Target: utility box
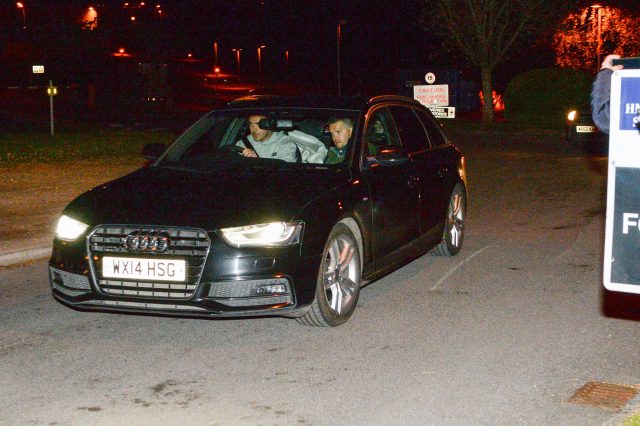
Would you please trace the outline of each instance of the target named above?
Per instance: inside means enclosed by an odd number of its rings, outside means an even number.
[[[603,280],[605,287],[609,290],[640,294],[640,114],[640,69],[623,69],[613,73],[611,87],[609,156],[608,171],[606,227],[605,235],[604,274]]]

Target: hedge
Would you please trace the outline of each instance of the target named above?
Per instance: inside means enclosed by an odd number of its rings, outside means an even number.
[[[505,117],[509,120],[534,124],[560,124],[564,123],[567,111],[576,108],[589,104],[589,98],[593,77],[584,71],[566,68],[545,68],[532,70],[521,74],[512,79],[508,85],[505,94]]]

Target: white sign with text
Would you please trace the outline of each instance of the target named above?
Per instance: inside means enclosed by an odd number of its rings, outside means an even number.
[[[447,84],[442,84],[440,85],[418,85],[413,87],[414,94],[413,98],[417,100],[422,104],[428,107],[435,106],[449,106],[449,90]]]
[[[640,120],[640,70],[629,69],[614,72],[611,85],[609,153],[608,162],[607,199],[605,237],[605,248],[603,270],[603,282],[608,290],[640,294]]]

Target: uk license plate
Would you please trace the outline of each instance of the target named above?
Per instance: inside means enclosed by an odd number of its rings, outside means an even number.
[[[186,281],[186,261],[178,259],[150,259],[136,258],[114,257],[104,256],[102,262],[102,274],[104,278],[116,278],[138,280],[161,281]]]
[[[583,125],[581,126],[576,126],[576,132],[579,133],[593,133],[596,131],[595,126]]]

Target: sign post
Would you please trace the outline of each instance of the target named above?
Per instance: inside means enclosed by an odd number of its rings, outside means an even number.
[[[604,286],[609,290],[640,294],[640,114],[640,69],[623,69],[613,73],[611,87],[609,157],[607,191],[607,203],[603,276]]]
[[[49,85],[47,88],[47,93],[49,97],[50,111],[50,133],[52,137],[54,134],[54,118],[53,97],[58,94],[57,93],[57,87],[52,85],[52,80],[49,80]]]

